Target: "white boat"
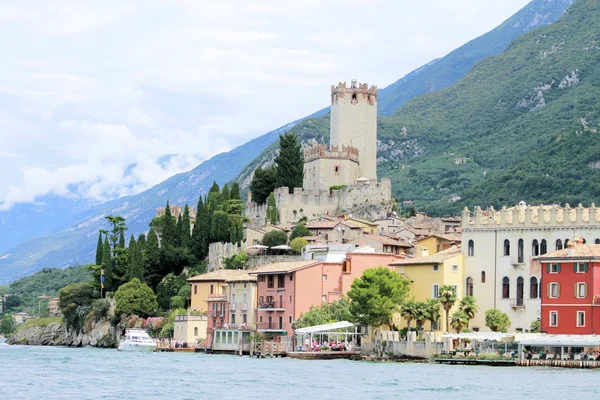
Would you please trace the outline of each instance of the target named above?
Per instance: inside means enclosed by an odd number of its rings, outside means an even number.
[[[154,351],[156,348],[156,341],[150,337],[146,331],[142,329],[127,329],[124,338],[120,342],[118,348],[119,351]]]

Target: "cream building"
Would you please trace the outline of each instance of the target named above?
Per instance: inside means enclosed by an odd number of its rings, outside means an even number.
[[[188,346],[192,347],[200,343],[206,336],[208,319],[206,315],[194,315],[188,314],[186,315],[176,315],[174,323],[174,338],[175,340],[187,342]]]
[[[238,274],[230,278],[227,282],[229,286],[229,313],[228,324],[234,327],[249,329],[254,327],[255,319],[255,311],[257,306],[256,287],[256,277],[248,275],[245,271],[239,271]]]
[[[600,243],[600,213],[593,204],[590,208],[585,208],[580,205],[576,208],[557,206],[528,206],[523,201],[519,205],[509,208],[504,207],[498,211],[491,208],[485,211],[478,207],[472,213],[466,208],[462,215],[462,247],[465,258],[465,266],[463,286],[467,294],[471,294],[475,297],[480,310],[470,327],[483,331],[489,330],[485,325],[485,311],[496,308],[508,314],[510,318],[512,331],[529,330],[532,321],[540,318],[541,268],[537,257],[546,253],[564,248],[569,241],[581,237],[588,243]]]

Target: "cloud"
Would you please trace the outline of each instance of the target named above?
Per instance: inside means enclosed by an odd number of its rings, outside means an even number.
[[[526,4],[529,0],[505,0],[497,3],[472,0],[383,1],[335,0],[244,1],[228,0],[216,2],[189,0],[132,2],[72,0],[58,3],[38,0],[3,5],[0,11],[0,42],[5,60],[0,67],[0,168],[8,173],[0,174],[0,201],[4,210],[19,202],[32,202],[48,193],[100,201],[137,193],[177,173],[191,169],[203,160],[326,106],[330,84],[357,76],[382,88],[423,64],[446,53],[494,27]]]

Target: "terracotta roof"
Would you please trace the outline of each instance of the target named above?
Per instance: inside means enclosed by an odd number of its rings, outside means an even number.
[[[411,265],[434,264],[441,263],[461,253],[461,246],[453,246],[452,248],[445,250],[429,256],[407,259],[391,263],[392,266]]]
[[[315,265],[322,263],[322,260],[304,260],[306,261],[283,262],[275,263],[262,266],[252,269],[247,272],[253,275],[259,274],[282,273],[286,273],[305,268],[310,266]]]
[[[417,241],[420,241],[428,238],[433,236],[434,237],[452,242],[460,242],[462,241],[462,237],[461,235],[451,234],[446,234],[434,233],[432,234],[427,236],[423,238],[417,239]]]
[[[188,282],[211,281],[222,281],[226,282],[243,281],[256,281],[256,277],[249,275],[249,270],[238,270],[220,269],[192,277],[188,279]]]
[[[538,260],[542,262],[546,260],[550,260],[570,258],[584,258],[588,259],[592,258],[596,259],[600,259],[600,245],[594,244],[577,244],[571,249],[568,248],[551,252],[539,257]],[[571,255],[568,251],[572,251]]]
[[[384,244],[384,245],[399,246],[409,248],[413,246],[399,238],[394,238],[389,236],[381,235],[374,235],[364,234],[363,238],[368,239],[372,239],[380,242]]]
[[[371,226],[377,226],[377,224],[373,222],[361,219],[355,218],[349,218],[345,221],[349,223],[350,223],[354,222],[364,224]]]
[[[327,220],[329,221],[315,221],[310,223],[307,227],[309,229],[333,229],[340,224],[341,224],[348,227],[352,229],[361,229],[361,227],[347,224],[345,221],[341,220],[335,220],[331,221]]]

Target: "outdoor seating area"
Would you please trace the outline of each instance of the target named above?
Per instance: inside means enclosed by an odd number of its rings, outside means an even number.
[[[350,352],[359,350],[358,344],[359,336],[356,325],[344,321],[334,323],[298,329],[295,332],[297,345],[295,351],[308,352],[338,351],[343,352],[350,351]]]
[[[519,342],[520,365],[543,365],[594,368],[600,367],[600,338],[595,335],[545,335],[540,337],[527,340],[523,340]]]

